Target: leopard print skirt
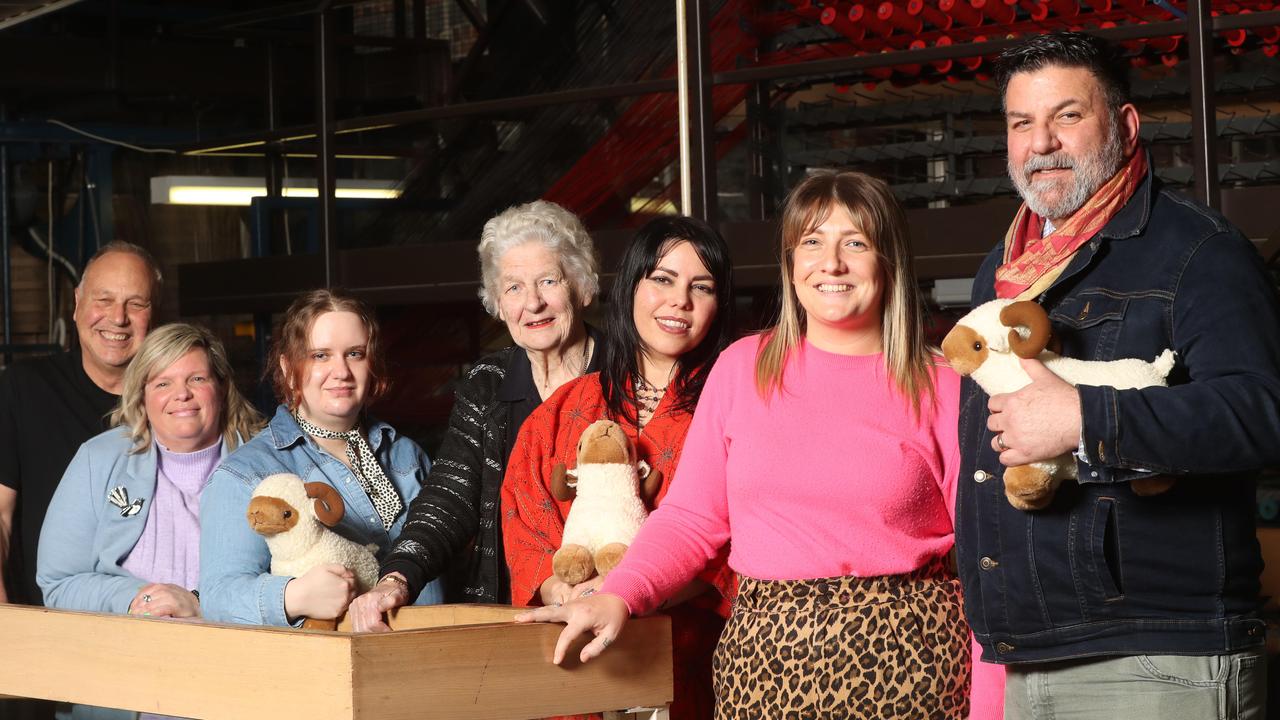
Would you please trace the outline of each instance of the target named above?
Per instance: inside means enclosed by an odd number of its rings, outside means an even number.
[[[970,659],[969,629],[963,618],[959,581],[942,558],[910,574],[866,578],[844,577],[794,581],[764,581],[740,576],[738,595],[713,659],[716,718],[721,720],[875,718],[961,719],[968,715]]]

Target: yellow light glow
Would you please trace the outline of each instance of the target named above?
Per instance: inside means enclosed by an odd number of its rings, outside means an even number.
[[[266,197],[265,180],[258,178],[211,177],[189,176],[163,176],[151,179],[152,202],[158,204],[206,205],[231,206],[249,206],[253,197]],[[400,190],[390,181],[359,180],[338,180],[335,196],[339,198],[374,199],[394,199],[400,197]],[[319,194],[312,179],[290,179],[281,190],[284,197],[316,198]]]
[[[663,199],[640,197],[631,197],[630,204],[630,212],[635,213],[643,212],[664,215],[678,215],[679,211],[671,200]]]

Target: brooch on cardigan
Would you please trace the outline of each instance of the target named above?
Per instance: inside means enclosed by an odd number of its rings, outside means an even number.
[[[143,505],[144,499],[138,498],[130,502],[127,490],[124,486],[117,486],[108,494],[108,500],[111,504],[120,509],[120,516],[126,518],[137,514]]]

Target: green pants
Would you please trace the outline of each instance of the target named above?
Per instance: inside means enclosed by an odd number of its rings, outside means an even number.
[[[1007,675],[1005,699],[1005,720],[1147,720],[1263,720],[1266,706],[1266,660],[1262,647],[1236,653],[1213,656],[1148,656],[1144,655],[1010,666]]]

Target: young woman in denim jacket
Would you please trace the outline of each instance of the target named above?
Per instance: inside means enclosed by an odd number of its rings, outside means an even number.
[[[342,617],[358,589],[352,571],[336,565],[322,565],[296,578],[270,574],[270,554],[264,539],[252,531],[246,519],[247,507],[255,487],[264,478],[277,473],[294,473],[307,482],[323,482],[337,489],[343,500],[346,512],[335,531],[361,544],[374,543],[385,553],[403,526],[407,508],[427,474],[431,463],[419,446],[384,423],[367,416],[364,409],[387,388],[379,347],[379,329],[370,309],[356,298],[326,289],[306,293],[293,303],[275,336],[271,357],[278,359],[271,378],[281,403],[266,430],[227,458],[211,478],[202,503],[201,592],[206,617],[214,621],[283,626],[300,623],[304,618],[333,619]],[[437,604],[443,597],[438,583],[432,583],[417,598],[417,604]]]

